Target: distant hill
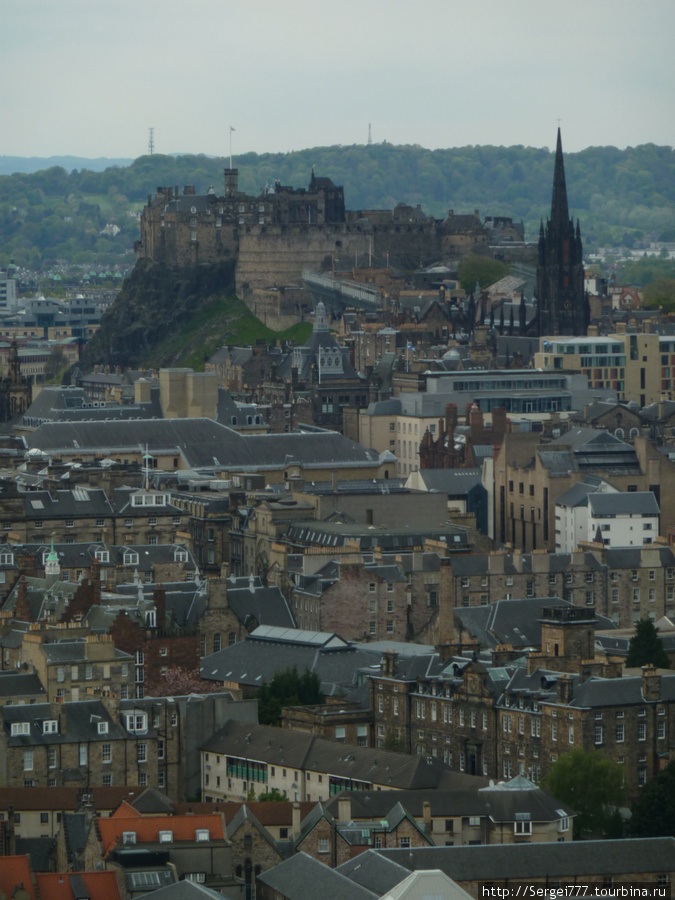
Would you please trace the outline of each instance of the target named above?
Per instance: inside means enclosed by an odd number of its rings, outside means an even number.
[[[33,157],[0,156],[0,175],[23,174],[29,174],[56,166],[60,166],[68,171],[86,169],[97,172],[101,172],[110,167],[117,166],[128,166],[133,162],[133,158],[109,158],[105,157],[93,158],[87,158],[71,156]]]
[[[400,202],[421,206],[425,213],[444,218],[449,208],[458,213],[479,209],[481,216],[498,215],[524,221],[528,240],[536,241],[540,222],[550,210],[554,154],[545,148],[474,146],[431,151],[416,145],[381,144],[320,147],[282,154],[244,154],[236,157],[240,189],[254,195],[277,180],[295,187],[306,187],[312,170],[344,186],[348,209],[390,209]],[[95,162],[68,158],[67,165],[53,165],[33,173],[0,176],[0,266],[13,258],[18,264],[36,268],[55,257],[71,262],[110,264],[132,259],[133,240],[138,236],[138,213],[158,185],[193,185],[202,194],[212,185],[219,194],[223,189],[223,169],[229,160],[201,155],[176,156],[157,154],[139,157],[128,165],[122,159],[100,171],[93,171]],[[675,150],[648,144],[630,148],[598,147],[564,155],[571,213],[580,219],[585,250],[621,243],[636,246],[647,240],[675,240]],[[103,229],[112,223],[117,229]]]

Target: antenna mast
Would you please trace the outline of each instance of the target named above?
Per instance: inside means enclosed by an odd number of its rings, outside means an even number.
[[[148,153],[151,155],[154,153],[154,127],[149,127]]]
[[[372,145],[372,138],[371,123],[369,123],[368,128],[368,145]]]

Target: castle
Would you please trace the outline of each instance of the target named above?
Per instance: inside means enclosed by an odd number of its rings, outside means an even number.
[[[300,283],[303,269],[330,270],[338,259],[370,261],[413,268],[447,258],[458,258],[470,252],[488,253],[488,231],[482,226],[477,209],[472,215],[454,215],[452,209],[443,221],[425,215],[420,208],[400,204],[393,210],[346,211],[343,190],[329,178],[312,175],[307,189],[296,189],[278,183],[255,198],[238,190],[238,169],[224,169],[224,193],[219,197],[212,186],[205,195],[197,195],[193,185],[185,186],[181,195],[176,187],[159,187],[154,197],[150,196],[141,216],[141,235],[135,246],[137,258],[172,266],[208,264],[230,259],[236,264],[235,273],[237,295],[249,301],[254,291]]]
[[[141,215],[141,235],[135,246],[137,258],[170,266],[206,265],[229,260],[234,264],[236,292],[258,316],[267,320],[268,310],[279,325],[285,313],[291,322],[302,317],[303,301],[298,292],[304,270],[334,271],[341,259],[355,268],[367,261],[369,265],[416,269],[443,260],[457,260],[469,254],[489,254],[491,242],[509,240],[527,252],[521,229],[513,228],[510,218],[489,218],[482,225],[478,210],[468,215],[455,215],[452,209],[444,220],[425,215],[421,208],[400,203],[392,210],[346,210],[343,190],[326,177],[316,177],[313,170],[307,189],[296,189],[278,182],[255,197],[239,191],[237,168],[224,169],[224,193],[219,197],[211,186],[205,195],[197,195],[192,184],[183,188],[159,187],[154,197],[150,195]],[[569,217],[560,132],[558,128],[550,219],[540,229],[536,280],[537,314],[527,329],[539,335],[586,335],[589,319],[588,299],[585,294],[580,226]]]

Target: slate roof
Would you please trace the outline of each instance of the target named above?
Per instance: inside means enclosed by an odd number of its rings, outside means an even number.
[[[593,493],[588,498],[588,504],[591,515],[598,517],[605,517],[625,515],[658,516],[661,512],[655,496],[652,491],[641,492]]]
[[[378,897],[398,884],[409,875],[409,870],[405,868],[395,861],[372,850],[369,849],[337,867],[335,871],[345,876],[358,885],[372,892]]]
[[[252,581],[248,578],[230,578],[227,583],[227,603],[242,624],[246,626],[254,619],[260,625],[267,625],[285,628],[295,628],[295,619],[287,601],[278,586],[264,586],[259,577],[255,576]]]
[[[514,648],[541,647],[541,618],[545,607],[571,607],[571,603],[556,597],[501,600],[487,606],[463,608],[459,607],[454,610],[455,617],[467,631],[475,637],[482,647],[493,648],[500,644],[511,644]],[[595,628],[606,630],[613,627],[613,621],[596,613],[595,618]]]
[[[232,840],[240,828],[244,826],[248,821],[253,827],[269,845],[276,849],[276,841],[268,830],[261,823],[252,811],[248,808],[247,804],[244,803],[233,817],[227,824],[226,835],[228,840]]]
[[[450,497],[463,497],[476,487],[482,485],[480,468],[471,468],[469,469],[421,469],[417,474],[424,484],[427,490],[445,493]]]
[[[46,837],[40,837],[26,838],[16,837],[16,850],[17,854],[26,854],[30,856],[31,865],[34,872],[37,873],[50,871],[54,863],[54,853],[56,846],[56,838]],[[0,859],[0,866],[2,862]]]
[[[7,670],[0,672],[0,697],[14,699],[28,696],[37,698],[42,696],[47,699],[46,693],[39,678],[35,672],[29,673],[18,671]]]
[[[348,897],[352,900],[375,900],[379,895],[374,893],[348,878],[336,869],[333,869],[310,856],[301,852],[293,856],[276,866],[263,872],[258,876],[258,880],[288,900],[307,900],[308,885],[311,885],[312,895],[323,900],[344,900]]]
[[[643,695],[643,682],[641,676],[625,676],[617,679],[611,679],[591,678],[584,682],[575,684],[573,698],[569,705],[576,708],[590,708],[610,706],[624,706],[637,705],[642,706],[647,703]],[[675,702],[675,672],[671,675],[660,675],[660,702]]]
[[[351,815],[355,822],[368,819],[386,819],[397,805],[420,821],[424,815],[424,803],[430,803],[431,816],[439,818],[461,816],[489,816],[494,822],[514,822],[516,812],[529,813],[533,822],[550,822],[559,820],[562,816],[574,816],[574,810],[525,779],[519,784],[517,778],[491,785],[486,777],[464,775],[452,789],[386,791],[350,791]],[[346,791],[334,796],[325,805],[328,812],[336,815],[339,807],[338,798],[346,796]]]
[[[240,757],[276,765],[327,773],[339,777],[370,783],[410,789],[438,786],[446,769],[436,758],[429,760],[372,748],[345,745],[309,734],[297,733],[272,727],[234,721],[230,719],[218,732],[201,747],[203,751]]]
[[[281,469],[292,461],[301,462],[305,469],[329,466],[333,468],[379,464],[379,454],[335,432],[319,431],[259,435],[243,434],[207,418],[140,420],[132,422],[74,423],[63,424],[49,423],[41,426],[24,439],[28,449],[35,447],[49,453],[71,455],[78,450],[92,452],[136,452],[147,446],[149,453],[169,452],[181,455],[188,466],[197,469],[228,471],[254,471],[262,469]]]
[[[541,877],[566,880],[572,871],[578,878],[586,875],[611,876],[633,873],[665,873],[675,871],[675,837],[616,840],[546,842],[445,847],[382,850],[374,851],[409,869],[440,869],[456,882],[475,881],[502,881],[508,879],[530,879]]]
[[[27,521],[61,518],[85,518],[110,517],[114,515],[114,511],[103,489],[84,487],[78,487],[71,490],[59,490],[52,493],[48,491],[31,491],[25,495],[24,504],[24,514]]]
[[[295,640],[286,640],[284,634],[266,631],[259,628],[246,638],[202,659],[201,676],[207,680],[232,681],[252,687],[260,687],[263,681],[270,682],[277,672],[293,666],[301,673],[308,669],[319,676],[324,694],[332,694],[339,686],[353,684],[358,669],[380,664],[382,652],[369,650],[367,645],[348,644],[340,639],[330,641],[326,638],[323,643],[300,643]],[[308,636],[321,634],[316,632],[305,632]]]

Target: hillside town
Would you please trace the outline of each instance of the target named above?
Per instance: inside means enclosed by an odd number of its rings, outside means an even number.
[[[581,223],[570,218],[561,133],[558,129],[549,214],[534,241],[509,217],[454,212],[439,220],[403,203],[390,210],[346,210],[343,188],[312,171],[307,189],[277,184],[254,197],[239,191],[237,168],[225,168],[223,188],[159,187],[141,213],[136,265],[169,268],[232,263],[237,296],[257,318],[278,332],[300,321],[312,325],[305,343],[282,340],[219,348],[195,368],[82,367],[83,351],[115,307],[115,272],[73,298],[24,296],[14,270],[0,272],[0,885],[4,897],[68,900],[194,900],[216,896],[239,900],[482,898],[488,889],[530,884],[552,892],[572,883],[605,889],[640,883],[658,898],[675,880],[675,836],[646,825],[639,810],[655,784],[673,792],[675,759],[675,492],[675,325],[662,310],[646,309],[636,287],[611,283],[585,269]],[[508,263],[509,275],[468,292],[459,285],[458,263],[473,256]],[[617,786],[591,808],[589,785],[605,779]],[[573,792],[559,796],[565,770]]]

